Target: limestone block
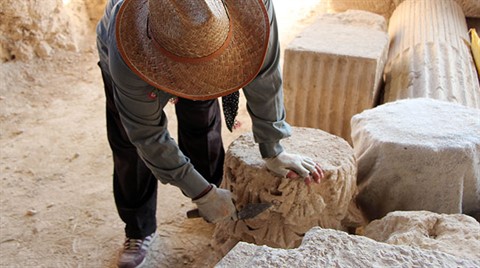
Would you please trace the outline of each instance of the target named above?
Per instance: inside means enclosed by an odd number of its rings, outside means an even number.
[[[331,9],[335,12],[343,12],[352,9],[359,10],[363,10],[375,13],[387,18],[388,20],[395,9],[403,0],[384,0],[380,1],[376,0],[328,0],[328,4],[330,9]]]
[[[235,202],[238,210],[248,203],[268,202],[274,204],[271,208],[254,218],[235,222],[230,221],[217,224],[214,235],[214,248],[225,255],[238,241],[242,241],[284,248],[291,248],[299,245],[304,234],[314,226],[343,230],[347,230],[355,221],[357,226],[364,223],[364,219],[352,220],[349,215],[350,211],[353,198],[356,192],[356,168],[353,154],[353,150],[345,140],[317,129],[307,128],[293,128],[293,133],[290,138],[282,140],[282,144],[287,152],[305,155],[311,158],[319,164],[325,172],[325,179],[319,184],[312,183],[309,187],[301,180],[294,180],[278,177],[267,170],[258,150],[258,144],[254,143],[253,137],[251,133],[244,134],[231,143],[226,155],[224,177],[222,187],[231,190],[236,197]]]
[[[370,219],[379,219],[389,212],[399,210],[426,210],[439,213],[462,213],[474,215],[480,212],[480,110],[452,103],[423,98],[398,101],[378,106],[354,116],[352,120],[352,136],[358,168],[358,181],[359,193],[356,201]]]
[[[375,106],[382,79],[383,68],[385,64],[388,50],[388,39],[384,18],[378,15],[363,11],[350,11],[340,14],[325,14],[319,17],[317,21],[308,27],[289,44],[285,51],[283,74],[284,79],[285,102],[287,113],[287,121],[296,126],[318,128],[341,137],[350,142],[350,122],[351,116],[364,110]]]
[[[385,92],[384,101],[389,102],[401,99],[424,97],[459,103],[469,107],[480,108],[480,87],[477,74],[469,46],[469,37],[465,17],[460,7],[452,0],[439,1],[435,0],[426,0],[422,1],[408,0],[398,6],[390,19],[388,32],[391,41],[387,65],[385,67]]]
[[[480,223],[473,218],[469,216],[461,214],[441,214],[425,211],[395,211],[388,214],[384,218],[373,221],[366,226],[364,230],[364,235],[379,242],[383,242],[396,245],[408,245],[443,252],[463,258],[480,260]]]
[[[383,16],[387,19],[389,19],[397,6],[401,4],[404,0],[339,0],[328,0],[328,7],[335,12],[343,12],[350,9],[363,10],[375,13]],[[476,0],[454,0],[462,9],[466,17],[480,18],[480,1]]]
[[[299,268],[322,267],[435,267],[480,267],[480,260],[474,260],[462,258],[439,251],[428,250],[414,247],[381,243],[365,237],[350,235],[344,232],[314,227],[306,234],[300,247],[296,249],[276,249],[265,246],[258,246],[242,242],[238,243],[215,267],[220,268],[234,268],[269,267],[288,268],[292,267]]]

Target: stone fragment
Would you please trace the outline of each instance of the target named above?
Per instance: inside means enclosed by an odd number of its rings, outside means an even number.
[[[421,1],[407,0],[398,6],[390,19],[388,32],[391,41],[387,64],[385,68],[385,89],[384,102],[389,102],[401,99],[424,97],[459,103],[469,107],[480,109],[480,88],[479,81],[469,46],[469,39],[465,16],[460,7],[452,0],[425,0]]]
[[[35,50],[36,55],[40,57],[41,58],[45,58],[51,55],[52,51],[52,48],[46,42],[42,41],[37,45],[37,46]]]
[[[426,210],[439,213],[463,213],[474,216],[480,212],[480,110],[452,103],[430,99],[420,98],[398,101],[378,106],[354,116],[352,120],[352,136],[358,169],[358,183],[359,191],[357,202],[369,219],[379,219],[389,212],[399,210]]]
[[[290,43],[285,51],[283,74],[284,78],[285,102],[287,113],[287,121],[296,126],[318,128],[341,137],[350,142],[350,120],[353,115],[376,105],[382,78],[383,68],[385,64],[388,50],[388,39],[385,20],[381,16],[363,11],[349,11],[341,14],[325,14],[321,16]]]
[[[250,133],[243,134],[230,145],[226,155],[224,177],[222,187],[231,190],[235,197],[235,203],[238,210],[248,203],[258,203],[265,202],[274,204],[271,208],[253,219],[223,222],[216,225],[214,237],[215,242],[213,246],[221,253],[226,254],[238,241],[242,241],[284,248],[291,248],[299,245],[304,234],[314,226],[344,230],[364,224],[361,214],[353,212],[351,203],[356,192],[356,168],[352,148],[345,140],[317,129],[305,128],[293,128],[292,137],[282,140],[282,144],[287,152],[304,155],[311,158],[321,166],[325,172],[325,179],[319,184],[312,183],[309,188],[302,180],[294,180],[278,177],[267,170],[258,150],[258,146]]]
[[[463,258],[480,260],[480,223],[473,218],[469,216],[461,214],[441,214],[425,211],[396,211],[391,212],[381,219],[373,221],[364,228],[364,235],[379,242],[397,245],[406,245],[443,252]]]
[[[306,234],[300,247],[295,249],[276,249],[265,246],[258,246],[243,242],[237,244],[215,267],[220,268],[234,268],[269,267],[288,268],[292,267],[299,268],[322,267],[444,267],[480,267],[480,260],[475,260],[462,258],[442,252],[401,245],[393,245],[377,242],[366,237],[349,235],[345,232],[315,227]]]

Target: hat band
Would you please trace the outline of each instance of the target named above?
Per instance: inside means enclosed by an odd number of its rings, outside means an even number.
[[[184,57],[174,54],[163,47],[155,38],[149,26],[149,16],[147,19],[147,36],[152,42],[157,50],[163,54],[167,57],[173,60],[178,62],[189,63],[202,63],[210,61],[217,57],[223,53],[230,43],[232,38],[232,23],[229,18],[229,30],[227,36],[224,41],[222,45],[217,50],[210,54],[206,56],[194,58],[188,57]]]

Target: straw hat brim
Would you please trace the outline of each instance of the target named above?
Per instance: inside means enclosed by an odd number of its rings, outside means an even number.
[[[246,85],[254,79],[261,69],[267,51],[269,38],[269,22],[268,15],[262,0],[225,0],[230,20],[231,34],[229,43],[221,53],[207,60],[197,62],[179,61],[158,49],[158,45],[147,36],[148,0],[125,0],[117,16],[116,23],[116,35],[118,47],[124,61],[133,71],[149,84],[159,89],[180,97],[195,100],[207,100],[230,94]]]

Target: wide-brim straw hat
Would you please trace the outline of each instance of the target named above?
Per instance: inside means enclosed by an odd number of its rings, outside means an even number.
[[[189,1],[161,0],[125,0],[117,16],[116,23],[116,35],[119,51],[127,65],[146,82],[159,89],[180,97],[195,100],[212,99],[229,94],[245,86],[255,78],[261,69],[267,50],[269,38],[269,20],[266,8],[261,0],[193,0]]]

